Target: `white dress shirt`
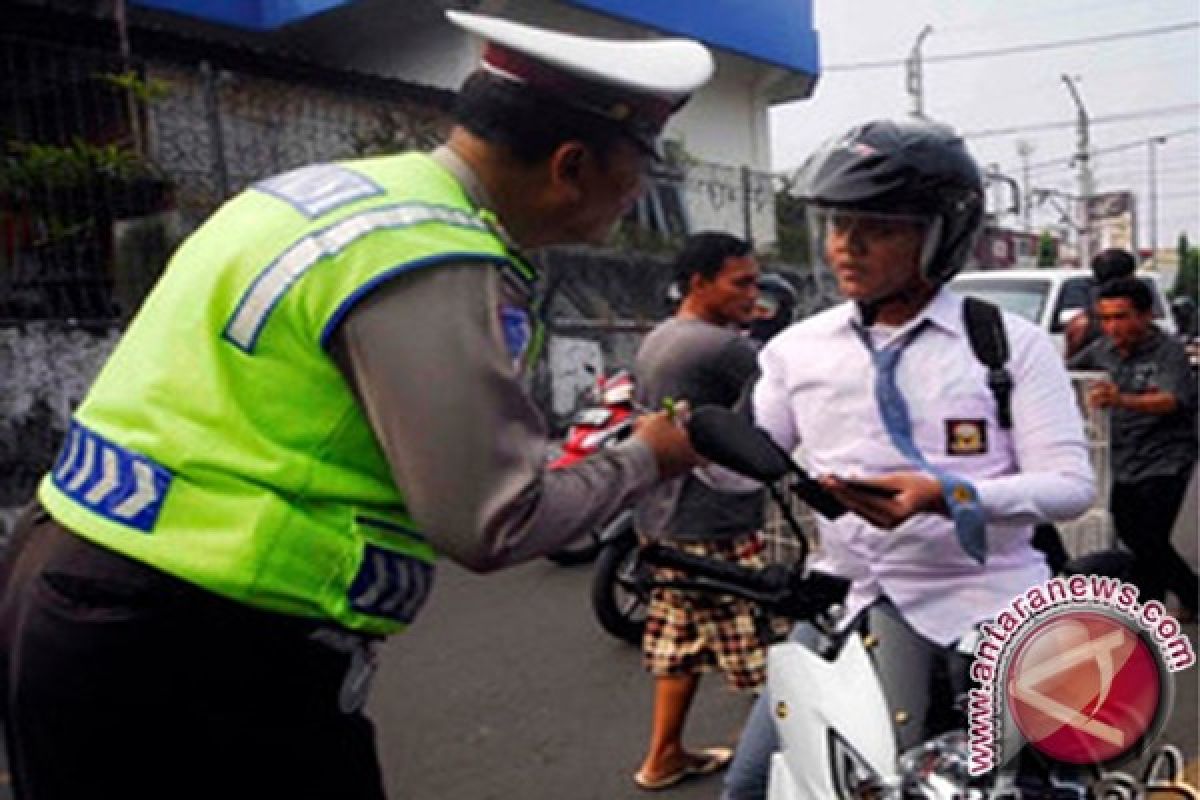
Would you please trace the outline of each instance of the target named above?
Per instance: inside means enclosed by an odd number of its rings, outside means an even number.
[[[988,559],[980,566],[961,550],[949,517],[921,513],[891,531],[879,529],[850,513],[833,522],[819,518],[822,556],[816,567],[854,579],[845,619],[850,620],[882,594],[888,597],[914,629],[940,646],[955,642],[975,624],[993,616],[1018,594],[1049,576],[1043,555],[1030,545],[1035,522],[1068,520],[1086,511],[1094,498],[1094,480],[1081,418],[1065,367],[1048,336],[1019,316],[1003,314],[1011,356],[1007,365],[1014,382],[1011,431],[999,428],[995,398],[986,385],[986,368],[971,351],[963,318],[961,297],[943,288],[913,321],[891,330],[870,329],[876,349],[929,319],[900,357],[895,380],[909,407],[915,444],[931,464],[974,483],[988,522]],[[846,303],[796,324],[772,340],[760,355],[762,375],[754,394],[755,421],[789,451],[799,447],[801,461],[812,474],[863,477],[916,469],[892,444],[875,402],[873,361],[851,324],[860,318],[855,304]],[[971,454],[951,454],[952,427],[983,432],[983,439]]]

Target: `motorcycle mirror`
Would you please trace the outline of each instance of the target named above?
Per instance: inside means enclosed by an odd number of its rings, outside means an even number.
[[[701,406],[690,413],[686,426],[693,448],[705,458],[738,473],[765,483],[774,482],[789,472],[789,459],[768,435],[739,413],[719,406]]]

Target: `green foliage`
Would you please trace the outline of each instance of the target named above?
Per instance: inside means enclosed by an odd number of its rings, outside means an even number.
[[[0,192],[27,199],[40,192],[75,188],[100,180],[120,181],[152,176],[157,173],[150,164],[129,149],[117,143],[98,145],[76,138],[66,146],[17,141],[8,141],[0,165]]]
[[[1047,231],[1043,231],[1040,235],[1038,240],[1037,263],[1037,267],[1055,267],[1058,262],[1058,244],[1056,239]]]
[[[128,70],[121,73],[103,73],[97,76],[103,81],[123,91],[127,92],[143,103],[149,104],[164,98],[171,92],[171,86],[168,82],[153,78],[144,79],[135,70]]]
[[[811,259],[810,239],[804,202],[792,192],[795,180],[784,177],[780,188],[776,191],[775,198],[777,233],[776,256],[782,262],[799,266],[808,265]]]
[[[1190,245],[1187,235],[1181,233],[1177,247],[1178,257],[1178,269],[1174,286],[1172,292],[1172,297],[1188,297],[1194,300],[1200,299],[1200,248]]]

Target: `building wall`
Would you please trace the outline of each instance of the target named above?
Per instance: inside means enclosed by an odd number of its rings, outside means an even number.
[[[0,383],[0,536],[5,532],[17,509],[30,500],[39,478],[53,462],[66,430],[69,417],[119,338],[116,330],[93,332],[35,323],[22,328],[0,328],[0,375],[6,376]]]
[[[321,62],[453,90],[478,63],[478,42],[442,19],[439,4],[424,2],[397,3],[392,0],[362,0],[350,6],[316,18],[283,35],[285,40]],[[717,53],[717,75],[668,126],[667,137],[682,141],[692,157],[727,166],[745,166],[765,172],[771,166],[766,121],[766,79],[775,75],[771,69],[731,54]],[[476,10],[552,28],[581,31],[600,37],[644,38],[649,34],[643,29],[550,0],[485,0]]]
[[[220,202],[256,180],[312,162],[351,158],[380,152],[427,148],[441,139],[450,125],[446,112],[414,101],[395,99],[384,101],[355,91],[350,84],[340,90],[278,80],[218,67],[208,70],[154,61],[147,68],[149,77],[170,87],[166,95],[150,107],[151,148],[156,162],[174,179],[179,189],[177,202],[192,227]]]

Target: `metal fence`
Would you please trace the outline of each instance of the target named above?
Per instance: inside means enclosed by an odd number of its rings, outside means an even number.
[[[445,105],[407,97],[408,85],[347,75],[343,83],[291,81],[211,64],[183,65],[159,60],[124,63],[114,54],[9,36],[0,37],[0,249],[0,324],[44,320],[95,326],[119,325],[135,310],[179,240],[227,198],[255,180],[306,163],[430,145],[446,125]]]
[[[256,72],[249,57],[232,66],[220,63],[181,64],[158,58],[123,64],[115,54],[9,36],[0,37],[0,250],[0,325],[39,319],[90,325],[119,325],[135,310],[177,242],[228,197],[258,179],[307,163],[432,146],[448,129],[448,92],[441,103],[406,83],[324,71],[318,81],[277,69]],[[617,253],[671,255],[689,230],[718,229],[745,235],[779,259],[796,264],[802,227],[776,201],[781,182],[770,174],[697,162],[678,149],[672,167],[657,175],[645,197],[625,221],[611,248]]]
[[[139,123],[120,83],[124,70],[116,56],[71,48],[48,46],[12,37],[0,37],[0,61],[4,66],[0,92],[0,319],[71,319],[84,322],[107,322],[120,314],[115,289],[113,228],[115,220],[139,216],[166,203],[166,185],[131,148],[129,134]]]

